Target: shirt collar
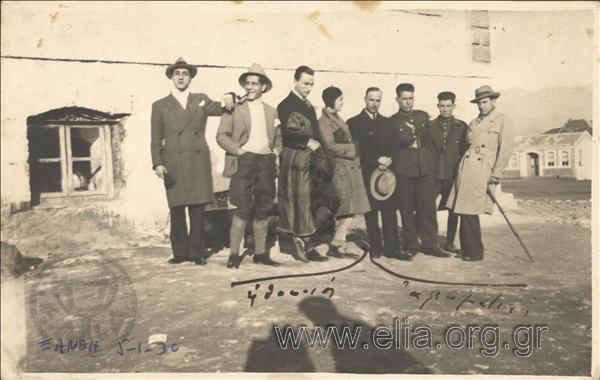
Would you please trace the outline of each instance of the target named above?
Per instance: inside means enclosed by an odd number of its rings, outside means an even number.
[[[306,98],[305,98],[299,93],[294,89],[293,88],[292,93],[295,94],[300,100],[305,101],[306,101]]]
[[[188,97],[190,93],[190,89],[189,85],[184,91],[181,91],[174,86],[173,87],[171,91],[171,94],[177,99],[184,109],[187,107],[187,103]]]
[[[369,117],[370,118],[373,120],[375,120],[378,114],[377,112],[373,113],[369,112],[365,107],[364,111]]]
[[[490,116],[494,113],[496,108],[494,107],[489,113],[485,115],[479,114],[478,119],[481,121],[486,118]]]
[[[253,105],[258,105],[262,104],[262,99],[260,98],[258,99],[257,99],[253,101],[247,101],[248,105],[252,106]]]

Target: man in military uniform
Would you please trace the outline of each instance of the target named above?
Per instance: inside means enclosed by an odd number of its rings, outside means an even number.
[[[399,198],[399,207],[401,215],[404,249],[399,258],[403,260],[412,260],[419,250],[427,255],[442,257],[446,257],[450,255],[440,250],[437,244],[437,229],[432,156],[431,150],[432,146],[428,125],[429,121],[429,116],[426,112],[413,109],[415,87],[409,83],[401,83],[396,89],[399,111],[391,117],[393,129],[395,150],[392,159],[398,182]],[[417,234],[421,240],[421,249],[418,245]]]
[[[458,216],[451,210],[446,207],[448,196],[453,183],[459,161],[466,148],[466,135],[468,127],[464,121],[454,118],[453,113],[455,106],[456,95],[451,92],[442,92],[437,95],[438,103],[439,116],[429,123],[430,134],[432,138],[433,172],[435,179],[434,187],[435,191],[434,195],[435,199],[441,194],[441,199],[439,205],[438,210],[448,210],[447,229],[445,251],[455,253],[459,252],[454,246],[454,242],[458,225]]]

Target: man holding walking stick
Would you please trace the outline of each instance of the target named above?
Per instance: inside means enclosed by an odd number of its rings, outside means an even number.
[[[479,220],[479,214],[492,214],[494,203],[487,190],[493,194],[513,149],[513,124],[506,115],[495,110],[495,103],[500,93],[494,92],[490,86],[485,85],[475,90],[475,98],[470,102],[477,104],[480,112],[479,116],[470,123],[467,138],[467,149],[460,162],[456,178],[448,196],[447,207],[460,217],[460,242],[463,253],[461,258],[465,261],[483,261],[484,251]]]

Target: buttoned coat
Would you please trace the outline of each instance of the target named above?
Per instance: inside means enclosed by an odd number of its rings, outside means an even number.
[[[488,185],[493,192],[497,186],[487,184],[491,176],[501,178],[504,169],[512,153],[514,133],[512,123],[506,115],[494,110],[480,122],[477,117],[470,123],[467,138],[467,150],[460,161],[457,174],[448,198],[447,207],[451,209],[457,214],[476,215],[485,213],[492,214],[493,210],[493,201],[487,193]]]
[[[440,116],[429,122],[429,126],[432,143],[432,171],[435,177],[438,178],[440,159],[443,155],[442,161],[444,165],[447,180],[453,180],[458,166],[459,161],[466,149],[466,136],[468,129],[468,125],[464,122],[453,117],[449,119],[445,148],[443,142],[442,130],[440,127],[442,120]]]
[[[374,198],[371,193],[370,184],[371,177],[373,173],[379,166],[378,160],[380,156],[392,157],[394,138],[390,119],[378,113],[374,121],[364,109],[361,113],[349,119],[347,122],[360,158],[363,180],[369,199],[372,210],[397,210],[397,204],[396,194],[384,201],[380,201]]]
[[[320,140],[325,150],[335,161],[333,180],[334,187],[340,202],[340,206],[337,212],[337,216],[360,214],[370,211],[370,206],[369,202],[363,181],[360,163],[350,132],[347,125],[339,116],[328,109],[324,108],[319,122],[318,129]]]
[[[223,113],[220,102],[212,101],[206,94],[198,93],[188,95],[187,109],[183,109],[179,102],[171,94],[153,103],[151,117],[151,150],[153,169],[158,165],[164,165],[169,175],[174,182],[173,186],[166,190],[168,204],[170,208],[177,206],[212,203],[214,199],[213,191],[212,168],[209,149],[205,136],[206,123],[209,116],[219,116]]]
[[[394,134],[394,150],[392,158],[393,162],[392,166],[397,176],[412,178],[430,175],[433,173],[432,169],[431,138],[428,127],[429,120],[429,116],[426,112],[419,110],[413,110],[410,114],[406,114],[400,111],[391,116],[392,130]],[[414,141],[418,141],[419,146],[415,149],[413,146]]]
[[[224,149],[226,153],[225,157],[223,177],[232,177],[237,170],[238,163],[236,158],[239,154],[239,149],[248,141],[252,127],[249,107],[247,101],[237,106],[231,114],[223,114],[217,132],[216,140],[219,146]],[[276,109],[263,102],[269,147],[278,155],[281,153],[282,144],[279,126],[275,124],[277,119],[277,113]]]
[[[312,152],[306,147],[310,138],[316,139],[318,123],[315,108],[302,100],[291,91],[288,96],[278,105],[277,109],[280,121],[283,146],[280,162],[280,170],[278,181],[279,230],[285,232],[304,237],[312,235],[316,230],[311,203],[311,179],[314,175],[314,157],[318,155],[326,155],[322,148]],[[329,159],[327,155],[324,160]]]

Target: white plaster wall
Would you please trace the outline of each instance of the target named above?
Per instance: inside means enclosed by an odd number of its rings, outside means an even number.
[[[576,144],[573,149],[574,153],[572,156],[574,158],[572,162],[574,166],[575,170],[576,178],[583,180],[583,179],[590,180],[592,179],[592,170],[593,164],[592,153],[592,139],[589,137],[585,137]],[[582,152],[582,157],[581,157],[583,166],[579,168],[578,164],[579,150],[583,151]]]
[[[416,107],[437,115],[435,95],[442,90],[453,90],[458,96],[456,115],[468,122],[478,111],[468,102],[475,88],[484,83],[496,84],[491,80],[476,77],[485,74],[488,65],[471,62],[470,35],[465,11],[444,11],[441,18],[387,11],[368,13],[363,12],[323,13],[314,20],[308,20],[306,13],[264,13],[258,14],[183,12],[173,16],[142,8],[135,12],[126,5],[121,12],[103,10],[90,5],[71,3],[60,9],[55,22],[48,25],[48,14],[28,4],[4,4],[2,8],[23,7],[17,18],[3,18],[3,29],[11,27],[12,38],[6,42],[3,34],[3,54],[17,56],[38,56],[74,59],[83,58],[141,62],[173,62],[179,55],[196,64],[211,64],[236,67],[218,68],[202,68],[192,83],[192,91],[206,93],[215,100],[229,90],[241,92],[237,79],[247,66],[256,61],[264,65],[275,86],[263,99],[275,107],[287,95],[293,84],[293,69],[301,64],[308,64],[317,70],[315,87],[309,99],[321,110],[321,91],[330,84],[340,87],[345,95],[344,119],[361,112],[365,88],[375,85],[383,89],[384,95],[381,113],[389,115],[397,111],[394,90],[398,83],[408,80],[416,85]],[[131,113],[125,124],[127,135],[123,145],[127,186],[110,206],[131,218],[140,226],[152,227],[166,216],[166,201],[162,184],[152,173],[150,159],[150,112],[152,102],[168,94],[171,84],[164,74],[164,66],[123,63],[92,63],[2,58],[2,146],[2,202],[29,201],[26,128],[26,117],[57,108],[74,105],[114,113]],[[219,118],[210,118],[206,136],[213,150],[212,156],[216,191],[225,190],[228,184],[218,174],[222,167],[223,151],[215,145],[215,136]],[[316,26],[324,23],[331,38],[325,36]],[[15,22],[30,28],[29,32],[21,34]],[[30,40],[39,34],[41,39]]]

